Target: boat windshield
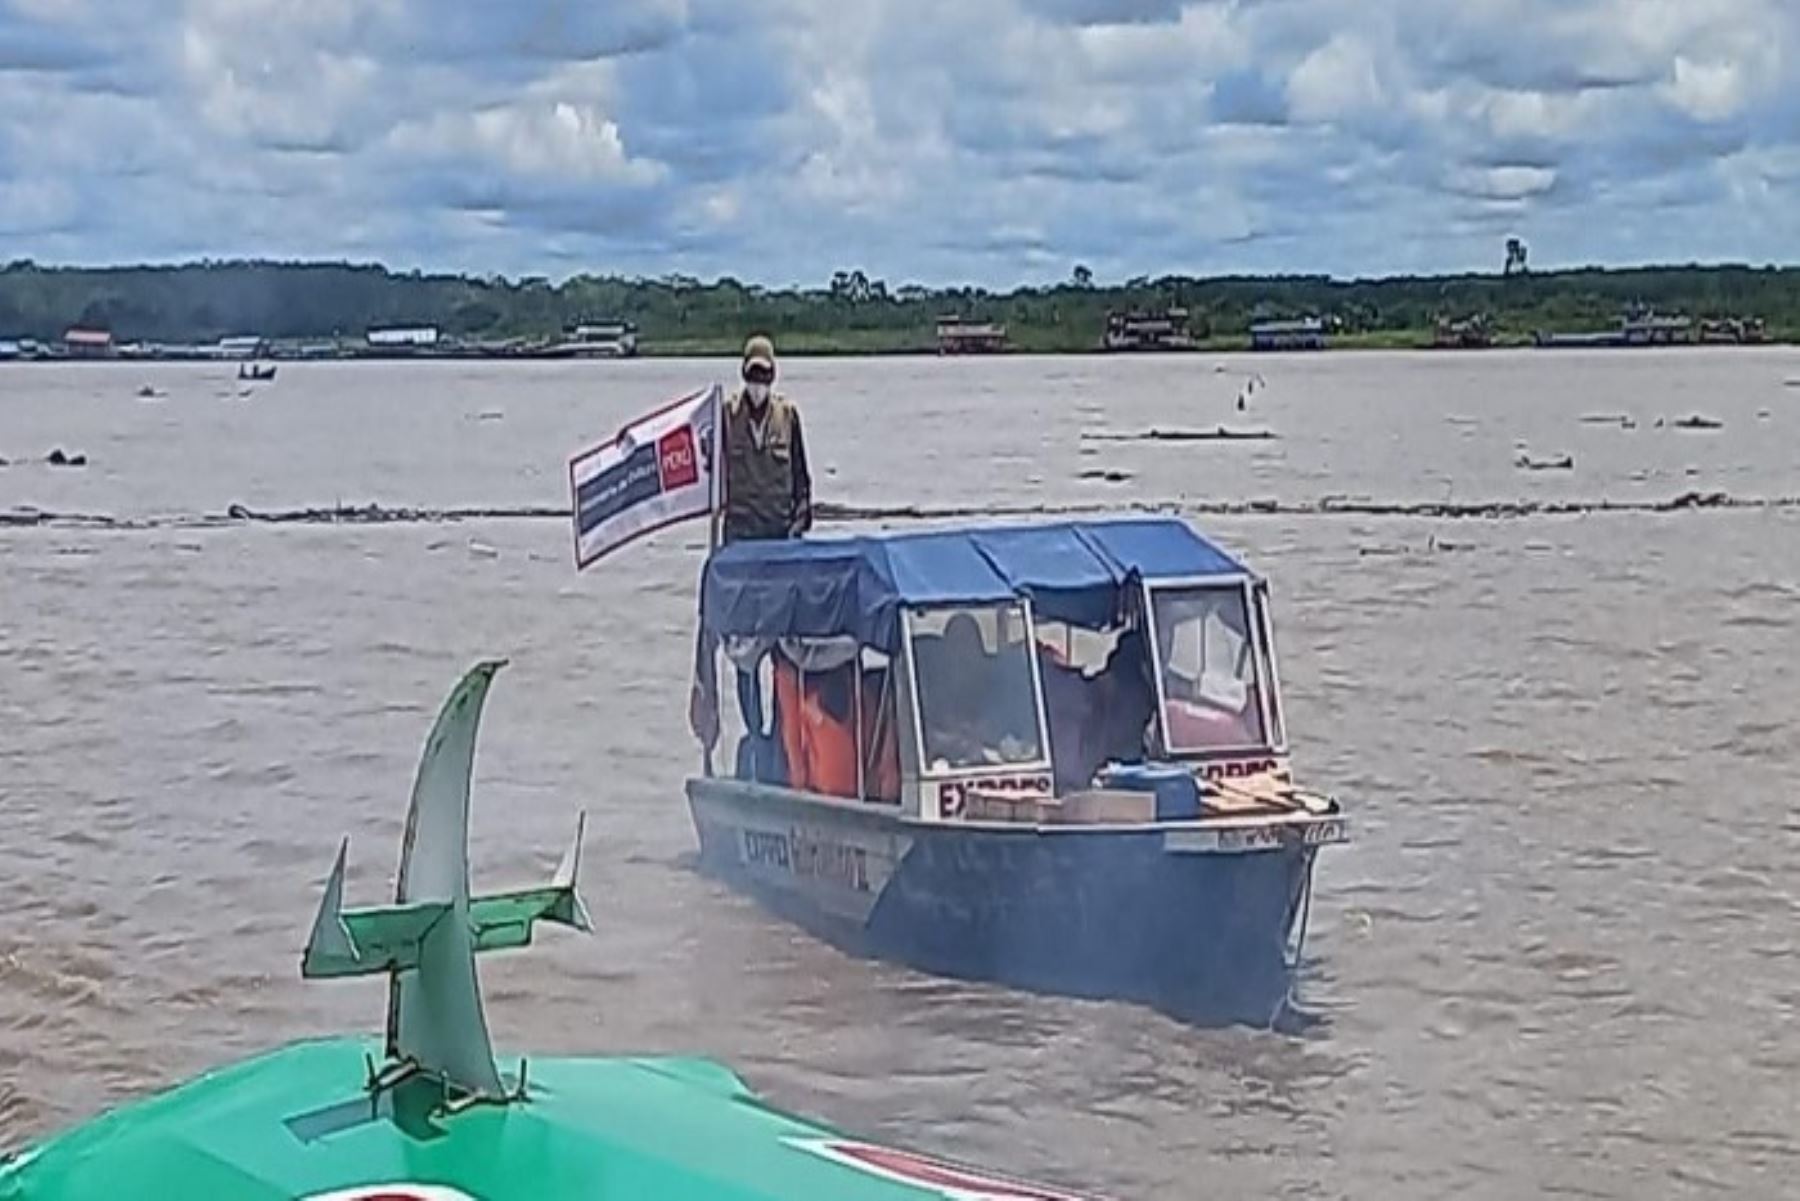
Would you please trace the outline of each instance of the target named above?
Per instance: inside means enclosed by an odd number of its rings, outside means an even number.
[[[1234,584],[1152,589],[1151,593],[1165,741],[1170,753],[1196,753],[1268,746],[1262,699],[1263,662],[1251,637],[1246,588]]]
[[[935,773],[987,767],[1039,764],[1046,760],[1038,689],[1027,619],[1021,605],[993,607],[947,608],[913,612],[910,617],[925,771]]]

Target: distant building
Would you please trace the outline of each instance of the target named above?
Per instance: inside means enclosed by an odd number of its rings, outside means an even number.
[[[966,321],[958,315],[947,315],[939,319],[937,326],[938,351],[940,355],[963,354],[986,354],[1003,352],[1007,345],[1007,333],[1005,325],[989,322],[977,323]]]
[[[72,327],[65,331],[62,340],[66,352],[73,357],[97,358],[110,356],[113,348],[113,337],[110,331],[76,327]]]
[[[1662,315],[1647,311],[1628,317],[1622,324],[1622,334],[1627,345],[1669,345],[1693,341],[1693,320],[1685,315]]]
[[[19,359],[24,356],[24,348],[19,341],[7,339],[0,339],[0,361]]]
[[[1639,347],[1688,344],[1695,340],[1695,322],[1685,315],[1661,315],[1643,306],[1634,306],[1626,311],[1615,328],[1609,330],[1557,333],[1539,330],[1534,335],[1534,343],[1541,347]]]
[[[638,352],[637,327],[629,321],[617,320],[584,321],[565,328],[565,345],[576,355],[604,357],[632,357]]]
[[[1150,312],[1137,311],[1108,313],[1103,345],[1110,351],[1148,351],[1189,349],[1193,344],[1189,323],[1189,314],[1185,308],[1170,308],[1165,310]]]
[[[427,348],[437,346],[441,334],[437,326],[395,326],[371,328],[366,331],[366,341],[371,347],[388,348]]]
[[[1435,325],[1433,346],[1446,349],[1470,349],[1490,347],[1493,343],[1491,321],[1485,313],[1457,319],[1440,318]]]
[[[269,340],[259,335],[239,335],[219,339],[216,351],[221,358],[257,358],[267,352]]]
[[[1764,321],[1757,317],[1736,318],[1736,317],[1703,319],[1700,323],[1699,340],[1705,343],[1744,344],[1763,343],[1766,339],[1766,327]]]
[[[1258,351],[1281,350],[1317,350],[1326,348],[1325,324],[1318,318],[1310,317],[1297,320],[1271,320],[1255,322],[1250,327],[1251,348]]]

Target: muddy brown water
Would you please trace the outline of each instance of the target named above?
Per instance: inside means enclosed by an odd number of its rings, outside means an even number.
[[[1324,855],[1302,995],[1320,1020],[1304,1034],[1190,1029],[1133,1006],[1037,997],[845,958],[695,874],[681,778],[696,762],[683,717],[699,531],[674,530],[577,577],[561,522],[0,532],[0,1145],[13,1146],[186,1075],[288,1039],[380,1026],[378,982],[301,983],[297,957],[339,836],[351,835],[351,899],[377,900],[391,879],[412,767],[436,706],[474,658],[506,655],[479,751],[473,839],[478,887],[548,875],[582,805],[590,810],[587,890],[599,931],[483,962],[495,1037],[509,1051],[704,1054],[727,1060],[775,1101],[868,1133],[1127,1198],[1780,1197],[1800,1167],[1800,658],[1800,512],[1728,512],[1472,521],[1287,516],[1207,518],[1204,526],[1271,576],[1298,771],[1349,802],[1357,841]],[[1781,350],[792,362],[786,380],[804,410],[820,495],[854,503],[1173,503],[1224,498],[1430,500],[1656,498],[1694,489],[1760,497],[1800,492],[1800,356]],[[0,367],[0,511],[20,505],[137,517],[318,504],[557,504],[569,452],[728,364],[643,362],[531,366],[290,364],[246,400],[227,366]],[[1082,433],[1218,426],[1273,429],[1274,441],[1186,444],[1099,441]],[[1521,472],[1519,452],[1575,458],[1571,472]],[[83,470],[41,464],[55,446],[90,457]],[[1724,423],[1706,432],[1667,424],[1697,413]],[[1247,372],[1266,380],[1237,412]]]

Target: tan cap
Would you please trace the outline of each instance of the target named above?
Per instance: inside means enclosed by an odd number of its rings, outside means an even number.
[[[755,335],[748,339],[744,346],[742,356],[742,367],[747,369],[753,362],[766,366],[770,371],[774,371],[776,365],[774,345],[769,337],[762,335]]]

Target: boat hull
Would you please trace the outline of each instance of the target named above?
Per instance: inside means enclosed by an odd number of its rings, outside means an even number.
[[[931,973],[1059,995],[1130,1000],[1189,1021],[1266,1023],[1278,1017],[1291,995],[1298,940],[1317,847],[1288,839],[1254,850],[1220,850],[1197,823],[1094,827],[976,826],[910,822],[891,811],[730,780],[691,780],[688,791],[704,871],[753,896],[776,913],[849,953],[900,962]]]

